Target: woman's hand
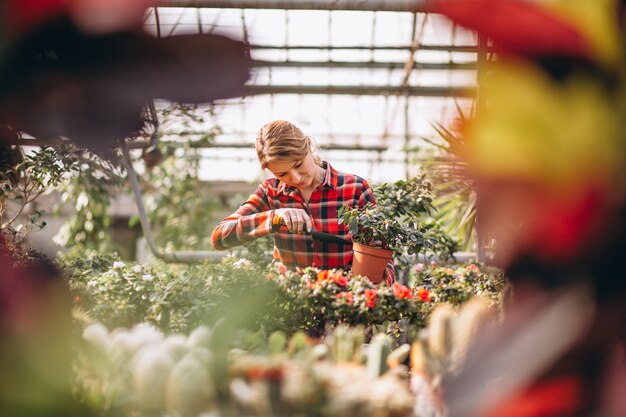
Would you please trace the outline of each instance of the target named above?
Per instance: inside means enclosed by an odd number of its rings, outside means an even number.
[[[288,230],[293,233],[297,233],[310,232],[312,228],[312,220],[306,211],[302,209],[292,208],[282,208],[274,210],[274,216],[277,216],[282,219]]]

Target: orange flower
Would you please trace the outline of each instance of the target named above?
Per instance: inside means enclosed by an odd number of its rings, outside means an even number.
[[[342,287],[346,287],[348,284],[348,278],[343,275],[341,271],[336,271],[332,273],[331,277],[333,281],[334,282],[338,285]]]
[[[377,290],[370,289],[366,289],[365,291],[366,301],[367,299],[366,304],[368,308],[372,309],[376,307],[377,294]]]
[[[329,271],[327,270],[326,270],[319,272],[317,275],[317,282],[321,282],[327,280],[329,276]]]
[[[430,294],[428,290],[424,288],[420,288],[418,291],[418,298],[423,301],[426,302],[430,302],[431,300]]]
[[[412,299],[413,297],[409,288],[397,282],[396,282],[394,283],[393,283],[391,288],[392,288],[394,295],[396,298],[407,299]]]
[[[353,294],[350,292],[344,291],[339,293],[335,296],[337,300],[338,299],[342,299],[344,300],[349,304],[353,304],[354,298],[353,299]]]

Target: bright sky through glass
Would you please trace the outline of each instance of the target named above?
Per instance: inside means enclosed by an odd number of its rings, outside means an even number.
[[[316,140],[321,147],[350,145],[385,147],[383,152],[366,151],[322,150],[322,156],[338,169],[364,176],[373,183],[404,178],[406,171],[404,146],[426,146],[420,137],[433,135],[432,122],[450,123],[457,113],[453,98],[446,97],[409,97],[398,96],[298,94],[275,94],[254,96],[226,101],[214,107],[214,114],[207,125],[194,125],[191,130],[202,132],[216,124],[224,131],[215,141],[219,143],[249,144],[243,148],[207,148],[202,166],[202,179],[216,181],[258,181],[265,175],[260,171],[253,147],[256,132],[265,123],[279,118],[291,121]],[[455,28],[441,16],[429,15],[423,25],[424,15],[419,15],[414,26],[412,13],[381,12],[224,9],[160,8],[161,36],[189,33],[219,33],[242,39],[246,33],[250,44],[259,45],[322,46],[405,46],[411,44],[413,31],[422,32],[421,43],[425,45],[473,45],[476,41],[471,33]],[[404,76],[404,69],[366,68],[368,61],[405,63],[409,58],[409,50],[302,50],[252,49],[252,59],[275,61],[354,62],[363,63],[354,68],[315,68],[309,67],[255,68],[250,85],[325,86],[400,86]],[[425,70],[415,69],[410,73],[409,86],[474,86],[476,71]],[[476,61],[476,53],[428,51],[418,50],[413,57],[419,63],[459,63]],[[146,29],[156,34],[154,12],[146,20]],[[469,109],[471,99],[457,99],[460,105]]]

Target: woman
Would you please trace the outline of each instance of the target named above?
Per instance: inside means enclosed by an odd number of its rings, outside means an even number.
[[[222,220],[212,233],[212,242],[215,249],[222,250],[237,246],[257,238],[273,234],[275,246],[274,255],[276,261],[288,268],[313,266],[321,269],[350,268],[352,263],[352,245],[339,243],[329,243],[313,240],[309,233],[313,225],[317,231],[347,237],[347,228],[338,223],[337,210],[344,205],[364,207],[368,202],[375,203],[374,195],[366,180],[355,175],[342,173],[336,170],[314,153],[312,139],[304,135],[300,129],[291,123],[283,120],[277,120],[265,125],[259,132],[256,139],[256,151],[262,168],[271,171],[275,177],[264,181],[236,212]],[[386,270],[387,283],[391,283],[395,279],[391,261]],[[277,230],[275,226],[280,218],[285,226]]]

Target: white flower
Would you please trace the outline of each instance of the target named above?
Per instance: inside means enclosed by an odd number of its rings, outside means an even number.
[[[153,281],[154,277],[150,274],[143,274],[142,277],[143,280],[146,281]]]
[[[125,267],[125,264],[123,262],[119,261],[115,261],[113,264],[113,268],[116,269],[121,269]]]
[[[92,279],[93,280],[89,280],[87,284],[90,287],[96,287],[98,283],[97,282],[96,280]]]
[[[137,273],[141,273],[142,271],[142,267],[139,265],[135,265],[133,268],[133,272]]]
[[[251,266],[251,262],[248,260],[244,258],[241,258],[233,263],[233,266],[236,268],[247,267]]]

